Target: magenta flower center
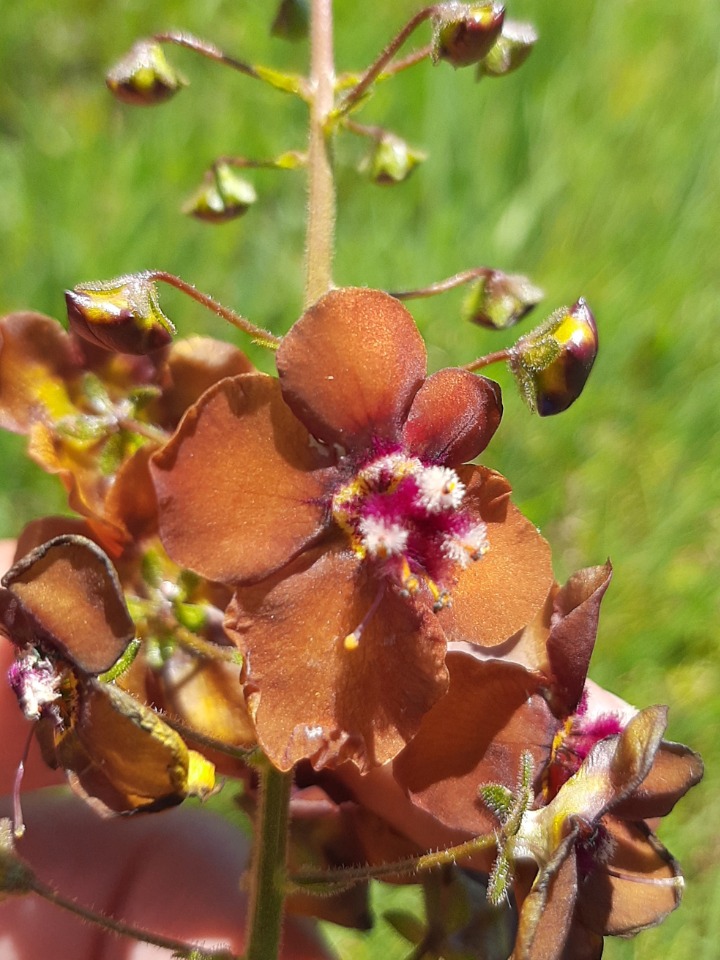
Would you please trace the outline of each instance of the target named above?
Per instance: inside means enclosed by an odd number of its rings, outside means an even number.
[[[448,589],[458,568],[462,569],[481,557],[488,549],[485,524],[472,516],[463,506],[465,487],[455,471],[445,466],[424,464],[420,459],[399,451],[378,456],[366,463],[351,479],[337,490],[332,499],[332,513],[335,520],[348,536],[352,550],[363,561],[374,565],[383,578],[396,584],[404,595],[413,595],[424,589],[430,593],[435,609],[439,610],[450,602]]]

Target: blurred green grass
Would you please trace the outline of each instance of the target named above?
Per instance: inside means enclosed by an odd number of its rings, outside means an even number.
[[[606,600],[592,676],[633,702],[671,704],[670,734],[703,752],[707,777],[664,827],[663,837],[682,862],[689,882],[684,906],[659,929],[605,949],[609,958],[713,960],[720,913],[719,775],[720,663],[717,653],[720,508],[720,340],[718,336],[720,197],[719,61],[720,7],[714,0],[669,4],[654,0],[554,0],[553,4],[518,0],[509,10],[538,24],[542,41],[522,71],[502,81],[473,82],[472,73],[424,64],[381,89],[360,118],[388,125],[431,156],[405,186],[392,190],[369,186],[354,172],[363,144],[338,144],[339,219],[336,281],[398,289],[417,286],[479,263],[528,274],[547,291],[546,311],[585,295],[598,318],[602,350],[585,395],[566,415],[543,422],[528,416],[504,375],[506,420],[486,459],[511,477],[518,501],[553,543],[558,577],[611,556],[616,578]],[[177,208],[216,155],[234,152],[263,157],[304,144],[303,108],[290,99],[179,51],[174,59],[192,80],[191,88],[161,109],[132,110],[112,102],[101,81],[105,70],[138,36],[173,26],[198,33],[243,58],[302,70],[304,51],[267,37],[274,5],[242,0],[160,0],[156,3],[28,0],[4,9],[0,49],[0,312],[29,307],[61,317],[63,289],[81,281],[154,267],[177,273],[264,325],[284,331],[301,309],[304,198],[301,174],[256,173],[260,204],[241,222],[213,229],[181,217]],[[21,438],[0,437],[0,535],[14,535],[29,518],[64,507],[57,485],[24,459]],[[415,6],[406,0],[391,5],[336,1],[337,57],[341,69],[362,68]],[[459,324],[459,293],[412,307],[428,340],[432,366],[460,363],[511,341]],[[198,308],[168,293],[162,300],[183,334],[201,330],[234,339]]]

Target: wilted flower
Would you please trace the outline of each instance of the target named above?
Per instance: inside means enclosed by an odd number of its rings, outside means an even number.
[[[120,813],[177,804],[189,794],[206,795],[214,785],[213,765],[186,747],[181,738],[149,709],[111,683],[97,678],[112,668],[134,638],[134,624],[125,605],[118,578],[106,555],[91,540],[69,535],[54,538],[18,561],[2,579],[4,590],[0,592],[1,627],[17,647],[18,660],[10,672],[10,682],[28,719],[36,721],[36,732],[47,764],[65,769],[72,787],[101,809]]]
[[[204,176],[202,185],[187,201],[183,206],[183,212],[200,220],[212,223],[223,223],[244,215],[257,200],[257,194],[253,185],[241,176],[226,163],[218,162]]]
[[[540,301],[544,295],[542,290],[530,282],[526,277],[519,275],[509,275],[494,270],[480,277],[471,286],[463,304],[463,317],[476,324],[493,329],[506,329],[521,321]]]
[[[136,43],[125,57],[110,70],[106,78],[106,84],[115,97],[125,103],[142,106],[160,104],[173,96],[188,82],[169,63],[160,44],[153,41],[143,40]]]
[[[305,313],[283,340],[276,356],[280,381],[257,374],[227,379],[208,391],[187,414],[173,439],[153,459],[152,470],[158,495],[161,536],[172,559],[214,580],[238,585],[226,625],[243,652],[245,692],[263,750],[283,770],[305,756],[320,765],[351,757],[365,767],[391,758],[415,732],[422,716],[446,689],[444,615],[451,633],[463,597],[467,616],[479,615],[488,643],[499,642],[530,620],[546,596],[551,576],[546,543],[509,503],[505,480],[483,468],[459,466],[484,450],[500,420],[499,390],[491,382],[455,368],[425,377],[425,348],[410,315],[400,303],[379,291],[349,288],[329,293]]]
[[[500,35],[485,56],[478,65],[476,75],[478,80],[485,76],[492,77],[498,77],[503,76],[519,68],[529,56],[538,38],[537,32],[534,26],[530,23],[511,20],[505,20]]]
[[[394,185],[405,181],[417,166],[426,159],[426,154],[421,151],[411,148],[403,139],[391,134],[385,134],[376,144],[369,158],[361,166],[361,170],[367,170],[371,180],[375,183],[381,185]]]

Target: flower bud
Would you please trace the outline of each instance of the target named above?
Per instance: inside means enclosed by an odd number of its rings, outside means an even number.
[[[124,353],[143,355],[167,346],[171,341],[176,328],[160,309],[156,285],[143,274],[125,276],[106,282],[92,282],[80,285],[65,293],[68,317],[72,330],[82,338],[104,349]]]
[[[493,271],[486,275],[482,276],[472,284],[464,301],[462,309],[463,318],[481,326],[494,329],[506,329],[518,323],[539,303],[543,296],[543,291],[532,283],[527,277],[520,275],[507,275],[500,271]]]
[[[255,189],[251,183],[238,175],[228,164],[219,163],[206,173],[202,185],[188,200],[182,208],[182,212],[203,221],[213,223],[221,223],[243,216],[258,198]]]
[[[293,41],[305,39],[308,35],[309,25],[309,5],[308,0],[282,0],[277,12],[271,28],[271,35]]]
[[[451,63],[455,68],[478,63],[487,54],[499,36],[505,16],[505,8],[500,3],[492,2],[474,4],[451,3],[442,8],[435,23],[432,57],[434,61],[445,60]]]
[[[370,178],[374,183],[382,185],[392,185],[403,182],[408,178],[416,166],[425,160],[426,154],[421,151],[414,150],[406,142],[392,134],[387,134],[378,141],[370,157],[362,164],[361,169],[368,172]]]
[[[538,38],[537,30],[531,23],[508,20],[504,23],[501,34],[478,65],[476,76],[478,80],[485,76],[494,77],[503,76],[515,70],[523,64],[530,54]]]
[[[110,70],[106,78],[106,85],[118,100],[133,105],[155,105],[170,99],[181,87],[187,85],[185,78],[170,65],[160,44],[151,41],[143,40],[136,43],[127,55]]]
[[[538,328],[519,340],[511,350],[509,365],[522,395],[531,411],[543,416],[555,415],[565,410],[580,396],[592,368],[598,349],[598,335],[594,317],[584,299],[580,298],[572,307],[559,309]]]

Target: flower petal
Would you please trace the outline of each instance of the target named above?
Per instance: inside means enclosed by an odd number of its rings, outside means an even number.
[[[17,562],[2,578],[2,584],[9,589],[20,605],[32,634],[85,672],[97,674],[108,670],[120,656],[135,635],[135,626],[126,608],[117,574],[104,553],[91,541],[79,536],[65,535],[43,544]]]
[[[311,444],[311,438],[283,402],[277,381],[261,374],[249,374],[223,380],[205,393],[187,413],[174,437],[151,459],[151,470],[158,498],[160,534],[168,553],[176,562],[219,582],[253,582],[264,578],[287,562],[322,532],[326,509],[321,499],[326,485],[321,468],[329,463]]]
[[[395,760],[393,767],[396,780],[412,793],[412,802],[448,826],[477,834],[493,830],[497,823],[494,815],[478,801],[478,787],[491,781],[515,789],[521,754],[526,750],[532,754],[536,769],[544,769],[557,725],[543,697],[537,694],[543,680],[516,664],[499,661],[479,661],[460,653],[449,653],[446,660],[450,676],[449,692],[427,713],[416,736]]]
[[[417,730],[423,715],[447,689],[444,637],[430,608],[401,597],[391,588],[368,576],[351,552],[335,549],[321,555],[316,551],[302,557],[271,584],[238,590],[228,612],[226,628],[244,654],[245,691],[261,746],[276,766],[286,771],[302,758],[309,758],[317,768],[351,759],[364,769],[393,758]],[[365,622],[357,650],[346,650],[342,640]]]
[[[426,373],[426,348],[411,316],[401,303],[381,291],[362,288],[346,288],[331,291],[306,311],[284,338],[277,352],[277,366],[286,402],[315,437],[329,444],[337,443],[349,449],[358,449],[375,437],[398,441],[401,424]]]
[[[462,572],[452,594],[452,606],[438,614],[449,640],[466,641],[484,647],[492,647],[502,643],[531,620],[543,605],[553,583],[550,548],[535,528],[509,500],[510,486],[501,475],[483,467],[473,467],[461,472],[461,478],[467,485],[465,504],[486,523],[490,549],[482,558]]]
[[[427,378],[415,396],[403,429],[403,439],[412,454],[426,461],[434,461],[450,466],[455,466],[472,460],[484,450],[498,427],[502,414],[501,389],[492,381],[458,368],[445,368]]]
[[[701,758],[686,746],[664,740],[660,745],[649,773],[630,797],[613,808],[613,816],[629,820],[642,820],[666,816],[691,787],[697,784],[702,778],[704,770]]]
[[[228,343],[211,338],[196,336],[174,342],[169,350],[165,367],[165,380],[162,396],[158,401],[158,421],[174,430],[184,413],[208,388],[222,379],[253,371],[253,364],[238,348]]]
[[[564,949],[565,939],[570,930],[577,893],[577,861],[574,849],[574,834],[569,834],[559,844],[550,863],[539,872],[530,892],[523,902],[520,913],[517,937],[513,954],[519,960],[560,960],[566,956]]]
[[[557,714],[569,716],[576,710],[584,689],[587,672],[597,633],[600,604],[612,576],[611,565],[607,564],[582,570],[573,575],[555,596],[547,647],[550,670],[554,681],[552,686],[553,706]]]
[[[58,322],[47,316],[30,312],[20,312],[3,317],[0,323],[0,427],[19,433],[26,433],[32,423],[40,419],[55,420],[73,411],[64,381],[68,380],[78,372],[78,365],[71,346],[71,340]]]
[[[679,905],[683,887],[681,871],[677,863],[644,823],[629,824],[608,816],[603,822],[614,842],[612,858],[605,869],[600,866],[583,881],[578,908],[580,919],[590,929],[599,934],[629,936],[659,923]]]

